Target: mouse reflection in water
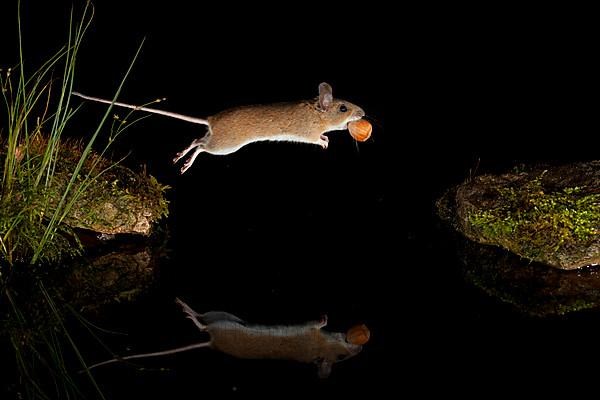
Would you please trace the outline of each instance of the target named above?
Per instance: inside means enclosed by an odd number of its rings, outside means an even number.
[[[361,352],[362,346],[370,339],[370,333],[366,325],[359,325],[352,328],[346,334],[335,332],[329,332],[322,329],[327,323],[327,318],[299,325],[287,326],[274,326],[252,325],[229,313],[217,311],[209,312],[202,314],[198,313],[178,298],[177,303],[182,307],[187,316],[198,328],[202,332],[206,332],[211,336],[208,341],[168,350],[157,352],[140,354],[116,358],[90,366],[89,369],[118,361],[173,354],[199,348],[208,347],[239,358],[252,359],[272,359],[291,360],[306,363],[313,363],[317,365],[319,378],[325,378],[329,376],[333,364],[350,358]]]

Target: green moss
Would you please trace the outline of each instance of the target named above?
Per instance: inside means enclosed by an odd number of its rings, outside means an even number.
[[[521,253],[528,258],[534,259],[540,255],[555,252],[572,245],[584,245],[593,241],[600,232],[600,194],[587,192],[585,187],[571,187],[554,190],[549,190],[542,185],[543,174],[518,188],[512,187],[504,187],[497,190],[498,200],[491,209],[474,210],[468,214],[468,221],[487,241],[503,244],[511,243],[509,247],[518,247]]]
[[[168,186],[161,185],[153,176],[136,172],[91,152],[83,166],[75,186],[66,200],[78,193],[78,198],[46,245],[40,261],[53,263],[81,253],[82,248],[73,229],[80,228],[105,233],[137,233],[148,234],[152,223],[167,215],[168,203],[163,195]],[[82,144],[74,141],[61,141],[53,173],[47,185],[31,186],[35,173],[40,169],[36,167],[48,143],[46,139],[40,135],[30,141],[26,151],[32,156],[26,166],[23,159],[18,161],[20,165],[10,194],[0,194],[0,245],[4,246],[0,261],[25,262],[30,258],[46,231],[49,217],[54,213],[64,193],[83,151]],[[4,146],[0,146],[0,165],[5,157]]]

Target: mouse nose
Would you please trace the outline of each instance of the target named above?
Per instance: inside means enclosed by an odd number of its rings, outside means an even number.
[[[365,116],[365,112],[361,108],[358,108],[357,112],[356,110],[356,116],[360,118],[363,118]]]

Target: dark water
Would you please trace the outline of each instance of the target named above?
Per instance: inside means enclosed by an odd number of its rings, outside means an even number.
[[[597,358],[598,314],[590,312],[546,319],[532,318],[466,282],[453,244],[434,217],[433,202],[448,186],[461,182],[471,171],[500,171],[521,162],[593,159],[597,150],[587,142],[596,131],[595,111],[587,96],[598,86],[590,77],[590,53],[583,31],[566,36],[560,24],[545,23],[516,11],[506,16],[471,18],[459,10],[386,10],[373,6],[357,11],[341,4],[327,10],[306,6],[274,17],[258,6],[236,6],[236,10],[208,5],[194,10],[183,1],[157,6],[135,1],[125,5],[109,2],[100,3],[79,64],[77,91],[110,98],[142,36],[148,40],[120,99],[136,104],[167,96],[162,108],[202,117],[231,106],[314,97],[319,81],[329,81],[335,95],[361,105],[375,121],[373,140],[357,146],[345,132],[332,133],[328,151],[306,145],[274,143],[253,144],[228,157],[201,155],[185,176],[179,176],[169,160],[201,132],[201,127],[159,117],[146,120],[123,135],[114,151],[119,155],[130,151],[129,165],[145,164],[148,171],[169,186],[168,251],[157,264],[153,284],[133,301],[110,305],[89,317],[101,327],[128,333],[128,337],[104,335],[103,340],[118,354],[154,351],[204,340],[173,302],[179,296],[199,311],[221,309],[259,323],[296,323],[329,314],[329,329],[343,331],[355,323],[366,323],[373,335],[360,356],[335,366],[330,379],[319,382],[313,366],[273,361],[242,361],[204,350],[139,362],[153,372],[117,364],[97,370],[95,377],[108,398],[155,397],[191,398],[217,394],[309,394],[344,395],[362,392],[376,396],[391,388],[398,395],[416,388],[420,394],[463,394],[509,392],[521,384],[534,391],[583,386],[593,371],[580,366],[586,360]],[[42,11],[31,5],[25,11],[27,47],[40,59],[62,39],[57,24],[67,13],[58,7]],[[87,361],[94,362],[111,356],[73,326]],[[97,119],[105,108],[88,103],[74,122],[81,129]]]

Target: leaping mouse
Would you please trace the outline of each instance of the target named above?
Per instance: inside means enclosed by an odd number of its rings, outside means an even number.
[[[319,85],[319,94],[316,99],[263,105],[253,105],[237,107],[225,110],[205,119],[193,117],[157,109],[132,105],[84,95],[77,92],[71,93],[84,99],[158,114],[208,126],[208,131],[203,137],[196,139],[186,148],[177,154],[173,161],[177,162],[193,150],[191,156],[186,160],[181,169],[182,174],[192,166],[199,153],[204,152],[216,155],[231,154],[247,144],[260,141],[285,141],[317,144],[325,150],[328,146],[329,138],[323,134],[327,132],[347,129],[348,123],[360,120],[366,113],[358,106],[347,101],[333,98],[331,86],[324,82]]]

